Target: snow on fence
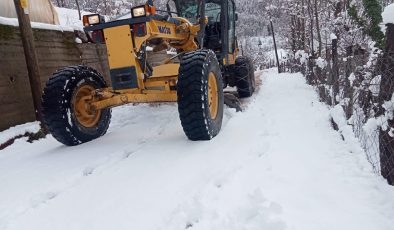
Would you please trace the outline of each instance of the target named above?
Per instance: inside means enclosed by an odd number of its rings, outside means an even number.
[[[387,24],[387,28],[386,32],[387,36],[386,49],[378,55],[370,57],[368,52],[356,46],[348,47],[345,54],[339,55],[337,51],[335,37],[332,42],[331,50],[327,52],[326,61],[319,57],[310,56],[306,53],[302,51],[297,52],[294,59],[283,64],[281,68],[285,71],[297,72],[300,71],[305,74],[307,82],[316,87],[322,101],[331,106],[342,106],[349,124],[353,126],[353,130],[355,135],[359,140],[367,155],[369,161],[373,167],[374,171],[384,176],[392,186],[394,183],[394,24]],[[369,48],[373,49],[373,45]]]

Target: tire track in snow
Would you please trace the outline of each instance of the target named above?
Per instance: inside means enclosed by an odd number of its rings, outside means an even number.
[[[113,152],[103,158],[99,159],[97,163],[89,164],[84,167],[78,172],[67,176],[67,182],[41,193],[33,195],[30,199],[30,205],[19,208],[17,212],[6,217],[7,221],[0,221],[0,228],[2,223],[10,222],[14,219],[36,209],[53,201],[64,193],[84,183],[87,179],[89,177],[96,174],[102,174],[110,168],[114,167],[126,159],[143,150],[147,146],[153,145],[168,128],[168,126],[173,126],[175,122],[179,122],[179,116],[177,110],[174,110],[168,114],[165,114],[165,119],[162,120],[163,116],[158,116],[162,119],[154,119],[153,123],[158,125],[146,133],[135,142],[138,144],[131,144]],[[149,110],[155,110],[159,113],[163,106],[175,107],[173,104],[162,103],[158,104],[137,106],[138,107],[126,106],[117,109],[125,111],[114,111],[113,120],[117,115],[118,117],[110,127],[108,134],[116,134],[122,127],[127,126],[132,130],[134,125],[138,125],[142,118],[138,116],[136,117],[124,116],[127,111],[142,107],[149,108]],[[225,116],[223,126],[224,128],[233,115],[233,111],[225,107]],[[76,151],[85,145],[80,145],[69,150]],[[162,114],[169,113],[164,111]],[[131,148],[127,146],[135,146]],[[2,227],[6,228],[6,224]],[[161,121],[158,123],[154,122]]]
[[[147,145],[153,144],[157,139],[174,119],[178,117],[177,112],[171,112],[169,116],[158,124],[158,127],[152,130],[136,141],[137,145],[130,149],[127,145],[121,149],[109,154],[105,160],[101,160],[101,162],[84,167],[80,172],[72,175],[68,175],[67,182],[61,186],[56,187],[44,192],[30,196],[30,205],[18,208],[18,211],[10,215],[5,216],[3,221],[0,215],[0,229],[6,229],[7,223],[21,216],[50,202],[57,198],[63,193],[84,182],[87,178],[94,174],[104,173],[107,169],[115,166],[124,160],[137,153]],[[136,125],[135,118],[124,119],[115,123],[110,129],[108,134],[115,131],[123,126]],[[156,109],[160,109],[161,104],[156,105]],[[127,107],[122,109],[128,110]],[[64,147],[68,149],[72,147]],[[134,146],[132,144],[128,146]],[[150,139],[154,141],[149,141]]]
[[[255,133],[249,132],[252,136],[250,141],[255,145],[244,147],[243,157],[235,155],[235,159],[228,159],[231,163],[219,170],[218,175],[214,175],[204,186],[200,186],[197,191],[190,195],[190,198],[184,201],[173,210],[166,221],[161,224],[162,228],[157,228],[160,230],[170,229],[175,230],[180,230],[184,229],[197,230],[223,229],[230,230],[259,230],[263,229],[278,230],[283,230],[288,229],[287,224],[281,219],[282,211],[282,206],[278,203],[267,199],[264,194],[264,189],[260,182],[259,174],[263,171],[269,172],[273,169],[267,162],[266,154],[269,154],[271,146],[267,137],[279,135],[266,127],[255,128]],[[252,120],[260,119],[264,122],[274,126],[274,120],[265,116],[264,108],[257,105],[259,96],[255,96],[243,101],[245,108],[246,117],[238,118]],[[260,112],[251,117],[249,110],[257,110]],[[254,124],[241,128],[251,131]],[[224,132],[224,136],[228,136],[231,129]]]
[[[153,119],[153,123],[158,121],[159,126],[150,131],[137,141],[137,145],[131,149],[125,148],[116,151],[105,157],[94,164],[89,164],[75,174],[67,176],[67,182],[46,191],[33,196],[31,199],[31,205],[21,209],[16,213],[7,217],[8,221],[12,222],[12,220],[24,215],[49,203],[54,201],[64,193],[82,184],[90,177],[99,174],[104,174],[106,170],[115,166],[131,156],[141,151],[147,146],[153,145],[166,130],[169,125],[174,126],[175,120],[178,124],[179,115],[175,109],[171,114],[165,114],[166,119],[162,120],[163,116],[159,116],[161,119]],[[133,117],[123,116],[124,111],[123,111],[111,126],[108,134],[116,135],[125,124],[130,124],[128,128],[133,129],[133,125],[138,125],[141,120],[141,116]],[[225,108],[225,115],[223,125],[223,129],[224,129],[235,113],[232,109]],[[151,106],[142,106],[150,110],[156,110],[160,114],[161,105],[155,105]],[[136,107],[124,107],[123,110],[133,110]],[[70,149],[72,151],[76,151],[78,147]],[[143,111],[139,106],[135,109]],[[181,133],[184,140],[187,137],[183,137],[183,133]],[[169,105],[164,104],[164,108]],[[106,136],[101,139],[105,140]],[[169,107],[176,107],[172,105]],[[114,117],[116,117],[116,112]]]
[[[164,222],[159,230],[169,229],[176,230],[188,229],[193,230],[204,230],[215,229],[238,230],[242,229],[253,230],[267,229],[274,230],[283,230],[287,229],[286,223],[281,220],[282,206],[275,202],[268,200],[264,194],[264,190],[260,184],[258,175],[264,171],[270,172],[271,167],[263,164],[261,164],[267,160],[263,157],[269,152],[270,146],[268,142],[262,141],[261,144],[247,149],[244,153],[247,156],[243,160],[229,164],[227,167],[220,169],[220,172],[209,180],[185,201],[182,201],[172,212],[168,220]],[[269,135],[267,130],[259,130],[256,134],[261,137]]]

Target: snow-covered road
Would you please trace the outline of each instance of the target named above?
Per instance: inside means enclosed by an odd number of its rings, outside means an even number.
[[[124,230],[182,230],[219,230],[282,230],[286,229],[311,230],[394,230],[394,188],[389,186],[382,178],[372,173],[371,167],[359,147],[348,141],[343,141],[340,135],[330,127],[330,113],[328,108],[319,102],[315,92],[299,74],[275,74],[272,70],[263,72],[263,84],[259,92],[251,101],[245,113],[238,113],[226,108],[223,129],[219,136],[210,142],[192,142],[187,140],[181,128],[176,104],[130,106],[114,109],[113,120],[109,133],[101,139],[77,147],[65,147],[55,141],[52,137],[30,144],[20,140],[10,147],[0,152],[0,230],[7,230]]]

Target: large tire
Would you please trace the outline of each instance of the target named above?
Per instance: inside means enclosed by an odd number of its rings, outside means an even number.
[[[48,81],[44,90],[42,102],[44,122],[50,132],[55,139],[64,144],[70,146],[78,145],[95,139],[105,134],[109,126],[111,117],[111,109],[104,109],[100,111],[91,111],[86,109],[81,113],[80,108],[76,109],[76,104],[82,96],[87,96],[92,90],[106,87],[106,83],[104,79],[98,72],[91,68],[84,66],[72,66],[57,71]],[[86,114],[85,117],[81,114]]]
[[[242,98],[251,97],[255,91],[256,85],[254,73],[254,69],[253,62],[247,57],[241,56],[236,59],[235,66],[236,81],[237,91],[240,98]]]
[[[220,67],[214,52],[210,50],[198,50],[185,54],[182,58],[180,65],[179,76],[177,85],[178,103],[178,108],[183,129],[186,135],[189,139],[194,141],[205,140],[211,140],[220,132],[222,124],[224,103],[223,86],[223,82]]]

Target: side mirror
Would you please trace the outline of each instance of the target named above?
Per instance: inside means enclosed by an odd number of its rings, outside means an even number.
[[[235,21],[238,21],[238,13],[235,13]]]

